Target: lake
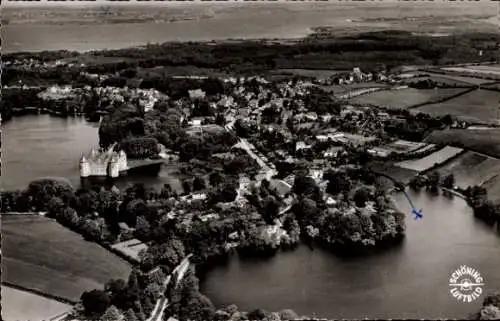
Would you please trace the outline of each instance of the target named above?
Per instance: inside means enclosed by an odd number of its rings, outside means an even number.
[[[47,115],[28,115],[20,117],[16,117],[2,125],[2,173],[0,183],[0,188],[8,190],[25,188],[32,180],[42,177],[65,177],[76,187],[80,185],[79,166],[79,160],[82,154],[89,152],[91,148],[98,146],[98,124],[88,122],[81,118],[60,118]],[[146,185],[159,189],[166,183],[170,184],[173,188],[179,191],[182,187],[180,182],[171,174],[175,167],[169,166],[163,166],[158,176],[141,177],[135,176],[127,176],[117,181],[117,186],[121,187],[138,182],[142,182]]]
[[[488,18],[493,16],[497,9],[495,4],[491,2],[446,4],[438,2],[398,3],[385,2],[359,3],[331,2],[322,3],[315,2],[299,3],[284,2],[268,3],[171,3],[138,4],[104,6],[100,5],[82,6],[76,11],[68,6],[45,5],[41,7],[23,5],[21,9],[13,7],[12,2],[2,12],[3,52],[57,50],[72,50],[81,51],[103,49],[112,49],[172,41],[193,41],[253,38],[299,38],[311,33],[313,27],[331,26],[337,34],[390,29],[401,29],[423,33],[446,29],[446,32],[470,30],[472,25],[478,30],[497,32],[496,20]],[[411,24],[407,21],[411,17]],[[464,17],[466,11],[468,16]]]
[[[459,302],[449,294],[448,281],[451,273],[462,265],[468,265],[477,269],[485,280],[484,291],[488,292],[500,289],[500,274],[497,269],[500,264],[500,237],[493,228],[474,218],[471,210],[461,198],[432,197],[424,192],[410,194],[415,204],[423,209],[424,219],[417,221],[408,216],[406,240],[402,245],[379,254],[357,258],[341,258],[317,247],[312,251],[306,246],[301,246],[293,252],[280,253],[271,259],[263,260],[241,261],[235,257],[225,266],[221,266],[209,271],[201,285],[202,290],[218,307],[234,303],[242,310],[262,308],[272,312],[287,308],[295,310],[299,315],[315,315],[321,318],[374,319],[467,318],[470,313],[479,311],[483,297],[470,303]],[[403,211],[409,213],[409,206],[403,195],[395,195],[397,206]]]

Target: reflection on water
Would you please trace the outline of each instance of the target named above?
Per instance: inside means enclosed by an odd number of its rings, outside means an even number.
[[[410,216],[409,206],[403,195],[394,195],[399,208],[407,214],[407,236],[402,245],[375,255],[352,258],[341,258],[318,247],[312,251],[306,246],[301,246],[295,251],[282,253],[268,260],[241,261],[235,257],[225,266],[215,268],[207,274],[202,286],[203,292],[219,306],[233,303],[245,310],[260,308],[273,311],[292,307],[297,313],[329,318],[460,318],[478,310],[482,301],[465,304],[457,301],[449,293],[448,282],[449,274],[464,263],[478,269],[486,281],[485,291],[490,291],[500,288],[500,276],[497,272],[500,261],[500,237],[491,227],[475,219],[464,201],[459,198],[434,197],[422,192],[409,194],[416,205],[424,209],[424,219],[416,221]]]
[[[87,152],[93,147],[98,145],[98,126],[87,122],[81,118],[58,118],[47,115],[26,115],[28,116],[16,117],[2,125],[3,142],[2,155],[2,174],[0,180],[0,188],[7,190],[25,188],[32,180],[42,177],[65,177],[75,186],[80,186],[79,167],[79,160],[83,152]],[[130,183],[143,182],[146,186],[150,186],[160,189],[164,183],[168,183],[178,191],[181,187],[180,182],[171,175],[175,168],[164,166],[158,176],[146,177],[132,176],[120,179],[117,183],[118,187],[123,187]]]

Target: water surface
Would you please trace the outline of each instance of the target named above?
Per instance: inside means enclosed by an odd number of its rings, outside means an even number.
[[[416,205],[423,208],[424,220],[414,221],[409,215],[407,221],[407,237],[403,244],[384,253],[358,258],[341,258],[317,247],[312,251],[306,246],[301,246],[295,251],[282,253],[268,260],[241,261],[234,257],[227,266],[218,267],[209,272],[202,286],[202,290],[218,307],[233,303],[243,310],[262,308],[273,311],[290,308],[303,315],[314,315],[324,318],[347,318],[351,319],[368,318],[430,318],[466,318],[470,313],[479,311],[483,297],[472,303],[459,302],[449,294],[448,280],[451,273],[462,265],[469,265],[479,270],[486,282],[485,292],[500,289],[500,275],[497,270],[500,263],[500,238],[495,230],[473,217],[471,210],[461,198],[433,197],[422,192],[410,193]],[[396,195],[397,206],[409,214],[409,205],[401,195]]]

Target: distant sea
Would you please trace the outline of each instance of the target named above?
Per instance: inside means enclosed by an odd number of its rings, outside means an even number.
[[[114,49],[144,45],[148,43],[161,43],[171,41],[202,41],[231,39],[272,38],[286,39],[303,37],[311,33],[314,27],[330,26],[337,34],[388,29],[400,29],[422,32],[445,32],[477,29],[498,31],[491,16],[498,8],[491,2],[457,3],[456,4],[419,2],[412,3],[393,2],[353,3],[340,2],[274,3],[215,3],[173,5],[99,6],[76,8],[47,6],[14,8],[8,7],[2,9],[2,36],[4,52],[56,50],[68,50],[83,51],[105,49]]]

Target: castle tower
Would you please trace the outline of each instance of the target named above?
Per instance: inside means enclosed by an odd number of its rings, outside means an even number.
[[[80,172],[80,177],[85,178],[89,177],[91,174],[91,170],[89,161],[86,159],[84,155],[82,155],[79,166]]]
[[[115,178],[119,176],[119,160],[117,155],[115,154],[110,158],[107,169],[107,173],[108,177]]]
[[[120,150],[119,154],[119,158],[118,162],[119,166],[119,171],[122,172],[127,171],[128,169],[127,157],[126,153],[122,150]]]

